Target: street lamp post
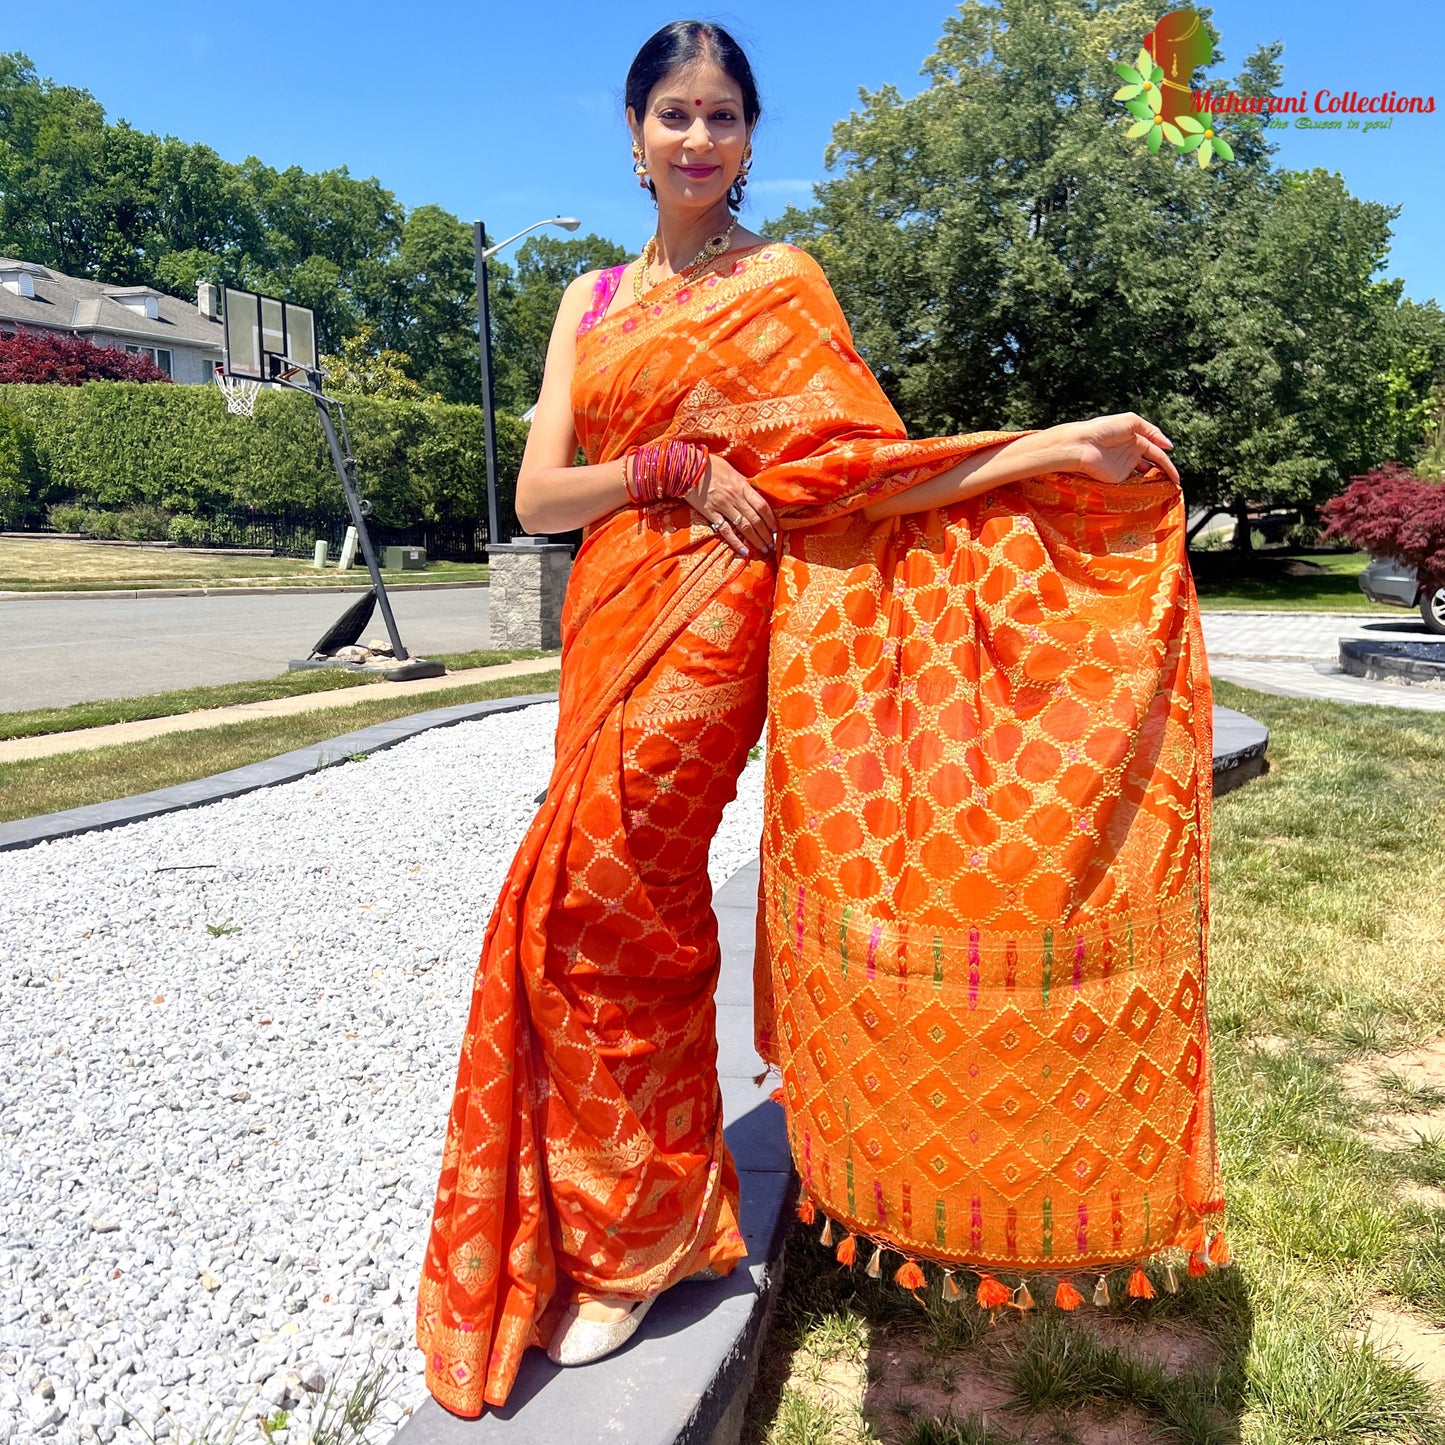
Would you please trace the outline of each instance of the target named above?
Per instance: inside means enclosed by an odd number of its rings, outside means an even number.
[[[502,542],[497,491],[493,385],[493,369],[489,319],[489,300],[486,261],[494,254],[529,232],[544,226],[555,225],[574,232],[580,224],[579,219],[559,216],[534,223],[495,245],[487,246],[484,221],[474,222],[475,271],[484,416],[484,436],[488,507],[488,551]]]

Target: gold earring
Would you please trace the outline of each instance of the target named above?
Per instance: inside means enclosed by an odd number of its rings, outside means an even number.
[[[632,149],[634,164],[633,168],[639,179],[639,186],[645,189],[647,185],[647,169],[644,155],[640,147],[634,141]]]
[[[747,178],[752,160],[751,143],[745,146],[739,170],[735,178],[734,184],[740,196],[747,183]]]

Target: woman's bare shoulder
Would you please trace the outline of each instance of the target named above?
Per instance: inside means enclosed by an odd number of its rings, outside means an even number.
[[[555,325],[560,330],[575,329],[591,305],[597,282],[602,274],[601,270],[593,270],[575,277],[565,288],[559,304]]]

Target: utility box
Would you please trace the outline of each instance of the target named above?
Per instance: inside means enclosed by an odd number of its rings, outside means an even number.
[[[425,547],[386,546],[382,550],[382,567],[388,570],[425,570],[427,564]]]

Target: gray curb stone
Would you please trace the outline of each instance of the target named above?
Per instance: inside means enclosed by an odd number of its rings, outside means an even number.
[[[1214,733],[1213,740],[1213,796],[1218,797],[1230,792],[1266,771],[1268,765],[1266,755],[1269,738],[1268,729],[1252,718],[1236,710],[1216,705],[1213,710]]]
[[[428,730],[556,700],[555,692],[500,698],[419,712],[367,727],[237,769],[131,797],[0,824],[0,851],[25,847],[54,838],[115,827],[291,781],[359,754],[370,754],[395,745]]]

